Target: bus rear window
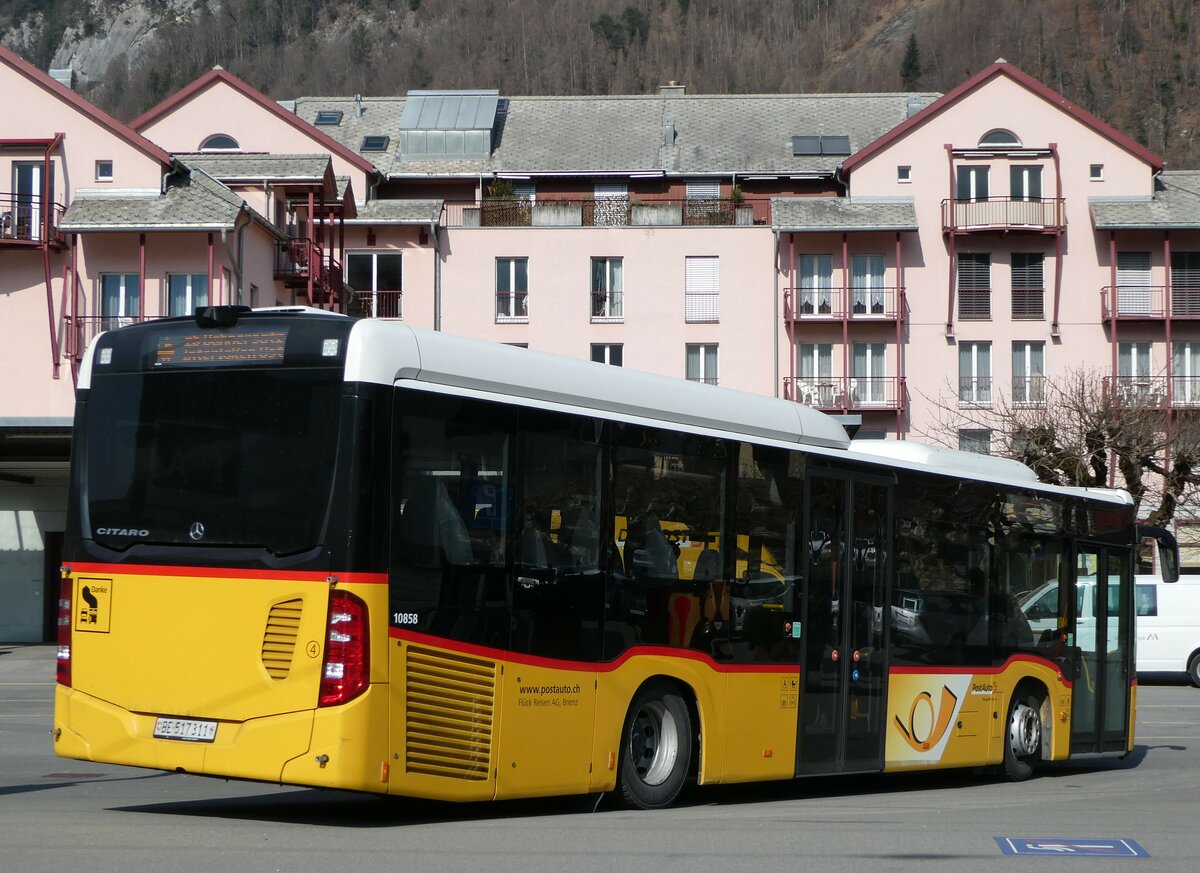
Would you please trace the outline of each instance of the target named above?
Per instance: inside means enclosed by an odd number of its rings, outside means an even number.
[[[332,368],[204,371],[181,370],[96,375],[89,398],[85,501],[93,540],[119,550],[137,543],[262,547],[277,555],[296,553],[319,545],[328,507],[336,445],[342,371]]]

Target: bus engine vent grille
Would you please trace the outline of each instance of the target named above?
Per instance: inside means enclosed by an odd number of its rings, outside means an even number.
[[[272,605],[267,620],[261,651],[262,662],[268,673],[274,679],[285,679],[290,671],[299,631],[302,611],[302,599],[293,599]]]
[[[497,666],[494,661],[437,651],[410,644],[406,651],[406,755],[406,772],[477,781],[487,780],[491,765]]]

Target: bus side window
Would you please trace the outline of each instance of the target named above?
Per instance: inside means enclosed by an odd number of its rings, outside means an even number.
[[[1138,584],[1135,588],[1136,616],[1158,616],[1157,601],[1157,587],[1153,584]]]

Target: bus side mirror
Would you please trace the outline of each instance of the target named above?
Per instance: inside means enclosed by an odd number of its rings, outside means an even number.
[[[1179,578],[1179,558],[1178,545],[1176,539],[1172,533],[1165,529],[1150,525],[1138,524],[1135,528],[1135,533],[1139,542],[1146,538],[1154,539],[1158,547],[1159,565],[1162,581],[1169,583],[1177,582]]]

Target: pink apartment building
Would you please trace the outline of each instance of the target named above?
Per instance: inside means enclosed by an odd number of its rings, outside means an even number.
[[[930,430],[935,404],[986,405],[1001,397],[1036,406],[1047,380],[1080,363],[1104,371],[1127,390],[1150,391],[1170,410],[1199,407],[1200,174],[1164,171],[1160,158],[1008,64],[998,62],[947,94],[691,95],[675,84],[650,97],[507,97],[493,91],[412,92],[400,98],[308,97],[276,103],[218,68],[127,125],[110,118],[60,83],[0,48],[0,77],[23,111],[0,119],[0,156],[12,188],[0,196],[0,307],[5,377],[0,393],[0,589],[9,608],[0,614],[0,641],[49,638],[65,500],[74,368],[94,332],[133,320],[181,314],[210,303],[305,304],[414,324],[786,398],[836,414],[862,438],[907,438]],[[985,449],[988,434],[969,431],[962,444]]]

